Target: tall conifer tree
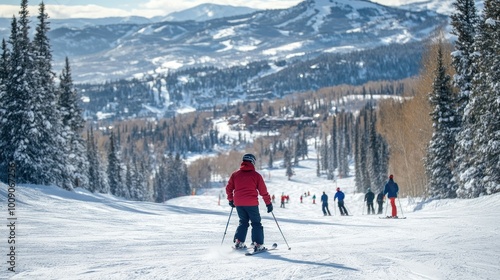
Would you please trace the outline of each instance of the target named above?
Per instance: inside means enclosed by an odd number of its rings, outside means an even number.
[[[429,180],[429,193],[431,197],[440,198],[452,198],[456,197],[456,191],[457,187],[452,174],[453,164],[453,151],[456,129],[456,119],[455,111],[453,107],[453,94],[450,83],[450,77],[446,73],[446,68],[443,61],[442,49],[439,45],[437,57],[437,67],[433,84],[433,90],[429,98],[433,111],[431,114],[433,122],[434,132],[428,148],[428,153],[426,161],[426,170]]]
[[[470,110],[466,110],[469,106],[470,99],[473,83],[473,79],[477,71],[474,62],[474,51],[476,32],[479,19],[476,10],[474,0],[457,0],[453,4],[456,10],[451,16],[452,33],[458,37],[455,43],[455,49],[452,54],[452,62],[456,72],[454,79],[454,84],[458,90],[457,105],[458,128],[455,151],[455,158],[456,168],[453,170],[459,187],[463,189],[469,182],[470,176],[463,176],[472,165],[471,159],[473,155],[472,143],[472,126],[475,121],[474,116],[470,114]]]
[[[69,161],[73,180],[76,185],[86,188],[88,188],[89,177],[88,179],[89,164],[85,144],[81,134],[85,121],[82,115],[82,111],[78,103],[78,94],[74,87],[70,67],[69,60],[66,56],[64,67],[60,76],[60,83],[58,93],[59,94],[58,103],[61,114],[66,147],[66,151],[69,156]]]

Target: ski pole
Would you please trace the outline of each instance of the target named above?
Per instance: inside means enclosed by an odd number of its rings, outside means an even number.
[[[402,217],[404,217],[403,209],[401,205],[401,203],[399,197],[397,198],[400,206]]]
[[[232,207],[231,206],[230,216],[229,214],[228,222],[227,222],[224,234],[221,244],[222,245],[224,241],[227,231],[227,230],[231,216],[234,208]]]
[[[387,212],[389,199],[387,197],[386,201],[386,205],[385,216],[387,216]]]
[[[288,244],[279,225],[276,218],[275,217],[274,213],[272,212],[271,212],[274,219],[278,227],[278,229],[279,229],[284,240],[288,247],[288,250],[291,250],[291,248]]]
[[[363,201],[362,211],[362,215],[364,215],[364,208],[365,204]]]

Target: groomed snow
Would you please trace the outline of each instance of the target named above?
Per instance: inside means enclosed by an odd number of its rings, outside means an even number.
[[[224,182],[219,183],[221,187],[197,195],[173,199],[164,204],[125,201],[108,195],[92,194],[82,190],[67,192],[55,187],[41,186],[16,186],[16,273],[7,271],[8,235],[7,219],[6,184],[1,184],[0,196],[5,225],[1,227],[3,257],[0,279],[275,279],[498,279],[500,272],[500,217],[500,194],[468,200],[442,200],[422,203],[421,199],[403,198],[399,201],[403,208],[398,215],[407,216],[406,220],[379,219],[377,215],[362,214],[364,194],[354,193],[354,178],[339,179],[336,183],[316,176],[316,155],[310,151],[310,159],[301,161],[290,181],[286,180],[284,169],[262,170],[270,192],[278,197],[282,193],[290,195],[290,200],[285,209],[279,207],[278,198],[274,204],[274,214],[283,233],[283,237],[272,215],[265,212],[265,206],[261,205],[266,244],[278,243],[278,250],[249,257],[231,250],[231,240],[237,225],[236,212],[229,216],[231,209],[224,198],[218,203]],[[347,192],[346,205],[352,216],[342,218],[332,201],[336,186]],[[334,216],[323,216],[318,199],[323,190],[330,196],[330,210]],[[308,191],[312,194],[301,204],[298,196]],[[311,203],[313,193],[317,196],[316,204]],[[226,236],[224,231],[230,217]]]

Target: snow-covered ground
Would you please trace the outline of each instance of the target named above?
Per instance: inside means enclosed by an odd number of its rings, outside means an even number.
[[[284,209],[279,207],[278,198],[273,207],[277,223],[261,204],[266,244],[278,243],[278,250],[249,257],[231,249],[232,239],[238,220],[235,211],[230,217],[231,209],[224,198],[218,204],[222,187],[198,195],[173,199],[164,204],[125,201],[108,195],[92,194],[85,191],[67,192],[55,187],[37,186],[17,186],[15,192],[17,200],[15,238],[15,273],[8,272],[9,234],[6,196],[8,187],[1,183],[0,198],[1,210],[4,214],[4,225],[0,228],[2,260],[0,279],[275,279],[499,279],[500,271],[500,194],[468,200],[444,200],[422,203],[420,199],[400,198],[400,216],[407,216],[405,220],[378,219],[378,215],[362,214],[364,194],[355,193],[353,178],[340,179],[335,183],[316,176],[316,156],[311,152],[309,160],[301,161],[290,181],[285,178],[285,169],[262,170],[270,192],[278,197],[283,193],[290,195],[290,201]],[[332,200],[336,186],[347,192],[346,205],[352,216],[342,217],[331,201],[329,206],[333,216],[323,216],[318,199],[314,205],[311,197],[314,193],[318,198],[324,190]],[[299,195],[309,191],[311,195],[300,204]],[[230,216],[226,235],[224,230]]]

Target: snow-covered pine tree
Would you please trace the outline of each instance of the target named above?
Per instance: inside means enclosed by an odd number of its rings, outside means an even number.
[[[128,195],[127,199],[136,200],[135,195],[136,190],[136,186],[134,180],[135,175],[135,170],[132,169],[130,161],[128,161],[125,166],[126,171],[125,172],[125,181],[124,188],[126,188],[128,192],[129,196]]]
[[[376,130],[376,125],[377,119],[376,112],[372,106],[370,106],[370,110],[369,137],[368,135],[369,141],[370,164],[369,168],[370,180],[372,183],[369,187],[375,190],[383,186],[386,178],[386,173],[382,173],[383,167],[383,161],[381,151],[383,143],[378,142],[380,138]]]
[[[5,83],[8,77],[9,67],[9,59],[10,53],[6,42],[5,39],[2,39],[1,50],[2,52],[0,58],[0,86],[3,87],[1,91],[5,91]]]
[[[350,148],[349,133],[349,114],[343,111],[339,120],[339,126],[338,133],[339,131],[338,138],[339,136],[338,145],[338,171],[339,177],[344,178],[349,176],[349,158],[350,152],[351,146]]]
[[[146,169],[142,161],[140,167],[137,162],[137,156],[133,154],[131,162],[128,163],[127,167],[127,174],[131,174],[126,176],[127,180],[127,185],[129,185],[131,199],[140,201],[144,201],[149,199],[148,192],[148,188],[146,178]],[[128,171],[129,167],[131,171]]]
[[[301,144],[299,136],[299,134],[298,133],[295,137],[293,145],[293,159],[294,163],[293,164],[294,166],[298,166],[299,162],[299,158],[301,157]]]
[[[331,170],[332,178],[327,178],[331,180],[333,179],[333,170],[337,169],[338,167],[339,160],[338,156],[339,154],[338,135],[339,135],[337,123],[338,121],[338,113],[339,112],[335,111],[335,114],[332,119],[332,123],[331,142],[331,148],[329,154],[331,154]]]
[[[479,19],[476,10],[474,0],[457,0],[453,4],[456,10],[451,16],[452,33],[457,37],[454,44],[455,49],[452,53],[452,64],[456,72],[453,81],[455,86],[458,90],[457,101],[457,122],[458,128],[454,159],[456,168],[452,171],[460,189],[465,189],[465,186],[470,184],[470,179],[474,179],[467,176],[463,176],[472,165],[471,159],[473,154],[472,143],[472,139],[473,135],[471,130],[474,119],[470,114],[470,110],[465,110],[468,106],[472,88],[473,78],[477,71],[474,62],[474,50],[476,31]]]
[[[72,175],[73,169],[69,160],[71,156],[65,152],[66,143],[63,137],[64,132],[59,108],[57,105],[57,95],[55,81],[56,76],[52,69],[52,54],[48,37],[50,26],[44,4],[42,1],[39,6],[39,14],[37,17],[38,21],[35,34],[32,43],[36,80],[35,89],[32,102],[35,114],[35,120],[38,120],[39,133],[42,143],[39,143],[38,151],[44,158],[44,163],[50,171],[51,176],[55,179],[55,183],[68,190],[72,190],[76,183],[73,179]]]
[[[433,122],[434,132],[428,148],[428,152],[426,160],[426,172],[429,179],[429,183],[428,187],[430,196],[436,198],[455,198],[457,187],[452,174],[453,164],[453,151],[455,139],[457,118],[453,106],[453,94],[450,82],[450,78],[446,71],[446,67],[443,61],[442,47],[439,45],[437,53],[437,67],[435,71],[435,76],[433,84],[433,90],[429,95],[429,100],[434,111],[431,114]]]
[[[293,172],[291,160],[292,160],[291,153],[288,148],[285,148],[284,153],[284,165],[286,169],[286,173],[285,175],[287,176],[288,180],[294,175]]]
[[[326,172],[327,178],[327,180],[333,180],[334,178],[334,157],[331,144],[331,138],[334,136],[329,136],[325,135],[325,137],[323,141],[322,147],[323,167]]]
[[[2,39],[1,52],[2,52],[0,58],[0,121],[5,113],[5,106],[1,103],[3,103],[3,96],[5,95],[6,85],[7,80],[9,71],[9,57],[10,53],[5,40],[6,39]],[[3,161],[3,155],[4,154],[0,153],[0,161]]]
[[[354,130],[354,159],[355,181],[356,189],[359,193],[363,189],[360,187],[364,185],[362,176],[361,167],[361,159],[360,161],[361,155],[361,140],[359,135],[361,134],[360,129],[361,125],[360,124],[360,119],[359,117],[355,119]]]
[[[372,184],[369,173],[369,168],[370,168],[368,156],[369,156],[369,128],[370,116],[369,112],[368,107],[365,106],[360,113],[359,117],[360,121],[360,125],[358,127],[358,142],[359,140],[358,154],[357,152],[358,157],[357,161],[359,162],[360,174],[360,179],[359,181],[360,185],[357,185],[357,189],[359,192],[363,192],[366,190],[367,186],[371,186]]]
[[[62,149],[60,118],[55,104],[56,100],[55,91],[54,74],[51,70],[51,53],[47,37],[48,25],[46,21],[47,16],[41,6],[39,19],[33,43],[29,38],[30,22],[27,1],[21,1],[18,21],[13,17],[11,34],[9,41],[12,48],[8,66],[10,70],[5,83],[5,92],[2,103],[5,113],[2,117],[2,125],[0,129],[0,148],[4,154],[4,159],[0,164],[0,169],[6,170],[5,165],[13,161],[18,165],[16,174],[18,182],[41,184],[55,184],[67,189],[72,189],[73,185],[69,178],[66,164],[67,158]]]
[[[159,164],[157,172],[155,174],[153,187],[154,189],[154,201],[158,203],[162,203],[166,201],[167,200],[166,189],[168,183],[167,180],[167,170],[166,172],[167,166],[166,160],[167,159],[163,158],[161,163]]]
[[[77,186],[88,188],[89,180],[89,163],[87,157],[87,153],[84,139],[80,136],[85,123],[82,115],[82,111],[78,103],[79,98],[76,89],[74,88],[69,60],[66,56],[64,67],[60,76],[60,83],[58,93],[58,104],[60,109],[66,147],[66,152],[69,156],[69,161],[73,180]]]
[[[108,162],[107,173],[110,190],[111,194],[121,197],[125,197],[127,192],[124,190],[124,186],[122,176],[122,163],[119,154],[118,147],[116,141],[114,132],[112,130],[110,137],[108,155]]]
[[[374,190],[382,189],[387,178],[389,162],[389,146],[385,139],[382,135],[378,134],[377,136],[378,140],[378,148],[379,158],[380,162],[378,163],[379,165],[378,175],[376,179],[376,185],[374,186]]]
[[[93,127],[89,127],[91,128],[87,130],[87,152],[88,170],[87,174],[89,179],[87,189],[91,192],[96,192],[101,189],[99,179],[99,167],[100,169],[95,143],[93,131]]]
[[[478,71],[474,79],[470,108],[475,117],[475,122],[472,129],[474,138],[473,139],[475,156],[472,159],[472,164],[478,168],[474,179],[480,181],[480,186],[464,191],[465,194],[472,192],[472,196],[495,193],[500,191],[500,124],[499,120],[500,110],[500,27],[500,0],[486,0],[484,4],[483,16],[478,29],[478,35],[476,38],[477,63]]]

